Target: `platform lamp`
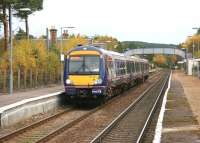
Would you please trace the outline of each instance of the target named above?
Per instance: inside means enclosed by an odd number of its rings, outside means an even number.
[[[192,74],[194,74],[194,52],[195,46],[194,39],[192,39],[192,44],[193,42],[192,47]],[[192,38],[192,36],[188,36],[188,38]]]
[[[8,9],[9,15],[9,44],[8,42],[9,50],[9,56],[10,66],[10,70],[9,79],[10,77],[9,82],[9,95],[13,95],[13,38],[12,23],[12,10],[13,6],[14,5],[10,4]],[[20,11],[27,10],[25,11],[29,10],[30,12],[30,9],[28,8],[24,8],[19,10],[22,10]]]
[[[194,53],[195,43],[194,39],[192,39],[192,57],[194,60]],[[194,36],[188,36],[188,38],[192,38]]]
[[[12,5],[9,5],[9,44],[8,42],[9,50],[9,56],[10,66],[10,70],[9,79],[10,77],[9,82],[9,95],[13,95],[13,43],[12,39],[13,41],[12,28]]]

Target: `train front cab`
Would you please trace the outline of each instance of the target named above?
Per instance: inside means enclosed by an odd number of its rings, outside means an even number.
[[[86,50],[75,50],[70,52],[67,56],[65,61],[64,82],[66,95],[72,98],[103,98],[106,94],[106,83],[107,83],[106,79],[105,66],[105,62],[103,57],[99,50],[97,51],[88,49]]]

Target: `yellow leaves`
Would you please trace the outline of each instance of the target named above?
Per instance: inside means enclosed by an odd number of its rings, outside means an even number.
[[[0,58],[0,70],[4,69],[8,69],[9,65],[8,52],[7,50],[4,54],[3,52],[3,54]]]
[[[78,35],[80,36],[75,37],[71,37],[67,39],[64,39],[63,42],[63,51],[65,52],[75,47],[80,44],[83,45],[84,45],[88,43],[88,41],[85,37]]]
[[[108,36],[96,36],[94,39],[94,43],[98,43],[96,44],[100,43],[104,43],[106,45],[106,49],[109,50],[117,51],[116,50],[116,48],[118,44],[118,40],[115,38]]]
[[[89,42],[88,38],[85,36],[78,35],[76,36],[72,36],[67,39],[63,39],[62,45],[63,49],[63,52],[66,53],[66,52],[80,44],[83,45],[90,44],[87,42]],[[116,51],[116,48],[118,44],[118,40],[115,38],[107,36],[95,36],[93,42],[95,44],[101,43],[102,45],[102,43],[106,45],[106,49]],[[61,41],[60,41],[57,46],[60,48],[61,48]]]
[[[174,56],[170,56],[170,60],[174,65],[177,61],[177,56],[173,55]]]
[[[25,40],[21,40],[19,41],[18,41],[14,47],[13,54],[13,58],[14,56],[13,61],[14,61],[13,64],[15,68],[20,67],[24,68],[26,70],[32,69],[36,67],[36,63],[34,55],[31,53],[33,52],[32,48],[33,44],[32,41]]]
[[[161,65],[165,64],[166,62],[167,61],[165,56],[163,55],[157,54],[159,55],[155,55],[153,58],[153,60],[156,64]]]
[[[199,51],[196,49],[200,48],[200,35],[194,35],[192,36],[187,38],[185,42],[185,44],[184,42],[181,46],[184,48],[187,48],[189,52],[192,52],[193,46],[194,44],[194,51],[195,49],[194,53],[195,52]]]
[[[41,67],[45,66],[45,65],[47,61],[47,51],[46,47],[45,42],[44,40],[37,40],[39,41],[35,42],[35,45],[33,49],[33,53],[37,63],[37,67]]]

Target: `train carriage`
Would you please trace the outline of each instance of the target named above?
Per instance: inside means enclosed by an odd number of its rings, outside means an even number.
[[[130,87],[134,85],[137,81],[142,81],[148,78],[148,61],[134,57],[126,56],[122,54],[92,46],[78,46],[67,53],[65,60],[64,77],[64,83],[66,95],[72,98],[97,98],[104,99],[113,96]]]

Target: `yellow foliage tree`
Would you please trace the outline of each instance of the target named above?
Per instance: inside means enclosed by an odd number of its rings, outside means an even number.
[[[165,56],[158,54],[159,55],[155,55],[153,58],[153,61],[158,65],[162,65],[166,64],[167,61]]]
[[[63,41],[63,50],[66,54],[66,52],[80,44],[83,45],[88,44],[88,41],[86,37],[84,36],[83,36],[77,35],[79,36],[71,37]]]
[[[173,55],[174,56],[170,56],[170,59],[171,63],[175,64],[177,61],[177,56]]]
[[[111,50],[116,51],[116,48],[118,44],[118,40],[117,39],[110,36],[95,36],[94,41],[94,43],[102,43],[106,44],[106,48],[107,50]]]
[[[196,58],[200,58],[200,53],[199,55],[200,51],[200,34],[196,35],[194,35],[190,37],[187,38],[185,42],[185,43],[182,44],[182,47],[187,49],[188,52],[193,53],[194,50],[194,55]]]

